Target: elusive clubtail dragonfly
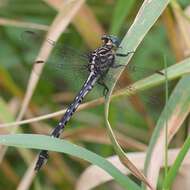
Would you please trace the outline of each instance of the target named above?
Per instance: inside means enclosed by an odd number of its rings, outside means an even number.
[[[119,48],[119,41],[117,37],[112,35],[103,35],[101,38],[102,42],[102,46],[99,47],[84,57],[86,62],[85,69],[88,74],[88,76],[81,89],[74,99],[72,103],[67,108],[65,113],[57,125],[50,134],[52,137],[59,138],[61,133],[64,129],[67,123],[71,118],[73,114],[76,110],[83,100],[83,99],[93,88],[96,83],[102,86],[103,86],[104,90],[103,92],[104,96],[106,96],[109,90],[109,89],[104,80],[107,74],[110,69],[114,69],[125,66],[123,65],[117,64],[115,60],[117,56],[118,57],[125,57],[135,52],[133,51],[129,52],[125,54],[115,52]],[[46,150],[41,150],[35,168],[37,171],[41,168],[44,163],[48,158],[48,151]],[[48,43],[54,46],[55,44],[53,40],[47,39]],[[33,35],[34,36],[36,34],[30,31],[26,31],[25,34]],[[136,67],[132,67],[128,66],[129,70],[136,70]],[[38,64],[43,63],[43,60],[39,60],[34,64]],[[60,49],[59,53],[61,52],[62,54],[62,49]],[[58,65],[56,66],[62,66],[62,64]],[[157,72],[161,74],[163,73]],[[63,66],[64,68],[64,63]]]

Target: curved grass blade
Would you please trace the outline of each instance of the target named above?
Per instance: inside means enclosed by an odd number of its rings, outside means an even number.
[[[168,4],[170,0],[159,0],[161,1],[153,0],[145,0],[138,13],[134,22],[129,30],[129,31],[125,36],[121,44],[122,50],[125,50],[125,52],[134,51],[141,42],[144,37],[162,13]],[[129,161],[124,152],[118,143],[113,132],[108,118],[109,106],[111,95],[115,86],[117,79],[112,85],[108,95],[106,99],[105,108],[105,112],[106,126],[108,130],[109,135],[115,150],[121,160],[132,172],[137,177],[146,184],[152,189],[151,185],[149,183],[144,175],[135,167],[133,163]],[[120,63],[125,63],[126,66],[129,62],[131,56],[130,56],[123,59],[119,59]],[[123,70],[122,68],[117,74],[117,78],[118,80]]]
[[[42,135],[21,134],[18,134],[14,135],[1,135],[0,138],[0,144],[6,145],[9,146],[25,148],[42,149],[53,151],[55,151],[65,153],[83,159],[92,163],[93,164],[97,165],[107,172],[124,188],[130,190],[140,190],[140,187],[122,173],[120,171],[104,158],[84,148],[80,147],[65,140],[63,140],[57,139]]]
[[[165,149],[164,147],[165,152],[164,156],[164,160],[165,168],[164,166],[165,172],[165,176],[167,176],[168,168],[168,115],[167,115],[169,110],[164,113],[166,114],[165,117],[165,123],[166,121],[165,128]],[[164,57],[164,61],[165,77],[165,100],[166,110],[167,110],[168,100],[169,94],[168,90],[169,91],[168,83],[167,68],[167,60],[165,55]]]

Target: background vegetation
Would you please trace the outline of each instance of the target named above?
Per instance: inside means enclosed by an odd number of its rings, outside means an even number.
[[[2,124],[0,130],[1,134],[19,133],[48,134],[56,124],[79,90],[85,78],[85,73],[78,69],[79,65],[83,63],[82,55],[101,45],[100,36],[105,33],[117,35],[122,41],[123,47],[120,51],[125,52],[135,50],[135,53],[119,79],[118,71],[111,73],[113,80],[117,80],[115,97],[111,102],[109,113],[109,120],[119,143],[125,151],[132,162],[140,171],[144,170],[150,185],[159,189],[188,189],[190,185],[188,172],[189,164],[189,158],[183,159],[188,153],[190,144],[188,136],[189,128],[188,114],[190,106],[189,87],[189,76],[190,62],[188,58],[190,51],[190,13],[189,0],[172,1],[167,5],[167,0],[160,0],[160,4],[153,0],[153,5],[149,15],[143,12],[143,5],[148,6],[148,1],[122,0],[111,0],[99,1],[91,0],[85,1],[37,0],[1,0],[0,6],[0,120]],[[101,88],[97,88],[85,98],[86,103],[81,106],[79,110],[72,118],[62,136],[66,141],[58,141],[51,145],[51,140],[42,136],[6,136],[11,138],[3,141],[5,136],[0,137],[0,143],[12,146],[35,148],[45,147],[53,150],[68,153],[63,154],[51,152],[47,165],[36,175],[33,171],[37,151],[30,149],[8,148],[1,146],[0,153],[0,189],[69,189],[121,189],[125,188],[134,189],[133,182],[139,185],[144,180],[133,177],[119,161],[115,160],[117,151],[113,147],[108,134],[109,130],[105,128],[105,111]],[[140,9],[145,22],[150,22],[150,32],[134,31],[133,35],[125,36],[134,21]],[[88,152],[87,149],[106,158],[113,156],[110,161],[120,171],[116,170],[101,158]],[[105,169],[115,180],[111,181],[105,172],[94,167],[88,168],[90,164],[83,160],[87,160]],[[156,71],[163,69],[168,66],[166,77],[159,75]],[[56,50],[61,46],[70,50],[57,55]],[[34,65],[35,60],[47,60],[47,65]],[[45,38],[59,42],[54,46],[48,44]],[[143,39],[142,43],[138,46],[142,39],[134,37],[136,33],[140,33]],[[23,125],[13,123],[28,119]],[[85,148],[75,147],[67,142],[71,142]],[[130,179],[124,177],[119,171],[129,175]],[[113,86],[113,82],[109,79],[110,90]],[[160,16],[157,21],[156,16],[158,10]],[[61,63],[65,63],[64,67],[59,68]],[[144,30],[148,30],[148,26],[144,26]],[[173,166],[169,171],[167,166]],[[127,97],[132,93],[139,93]],[[180,147],[184,144],[179,154]],[[141,25],[137,22],[137,28]],[[167,101],[167,93],[170,93]],[[178,160],[174,161],[178,154]],[[183,179],[179,176],[183,173]],[[168,132],[164,133],[167,127]],[[155,21],[150,20],[155,17]],[[167,82],[169,86],[166,90]],[[12,124],[2,125],[12,122]],[[129,163],[125,164],[129,167]]]

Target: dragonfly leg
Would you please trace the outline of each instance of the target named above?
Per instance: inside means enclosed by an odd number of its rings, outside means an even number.
[[[126,57],[131,54],[136,52],[134,51],[131,51],[127,52],[127,54],[117,53],[116,52],[116,56],[122,57]],[[110,67],[114,68],[125,67],[126,67],[126,65],[118,64],[114,64]]]
[[[126,67],[126,65],[118,64],[114,64],[110,67],[115,69],[117,68],[124,67]]]
[[[102,86],[103,86],[104,90],[103,88],[103,95],[106,97],[109,91],[109,89],[105,83],[102,78],[98,80],[98,84]]]
[[[116,56],[122,57],[126,57],[130,55],[131,54],[135,53],[135,51],[131,51],[127,52],[127,54],[117,53],[116,52]]]

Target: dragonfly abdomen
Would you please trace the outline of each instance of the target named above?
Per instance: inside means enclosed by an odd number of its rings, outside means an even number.
[[[68,121],[69,121],[73,114],[81,103],[84,98],[88,92],[90,92],[93,87],[95,83],[98,79],[98,77],[92,74],[93,75],[89,75],[88,79],[87,79],[82,88],[75,98],[74,100],[67,109],[64,115],[60,121],[57,126],[53,131],[51,134],[52,137],[54,137],[58,138],[60,136],[61,132],[64,128]]]
[[[62,131],[65,127],[68,121],[69,121],[73,114],[81,103],[83,99],[87,94],[89,92],[90,92],[97,80],[98,80],[99,76],[92,73],[91,73],[88,78],[84,84],[82,88],[75,98],[73,102],[67,109],[64,115],[54,130],[52,131],[51,136],[57,138],[59,137]],[[39,170],[44,163],[48,158],[48,151],[46,150],[42,150],[39,155],[38,161],[37,161],[36,165],[35,170]]]

